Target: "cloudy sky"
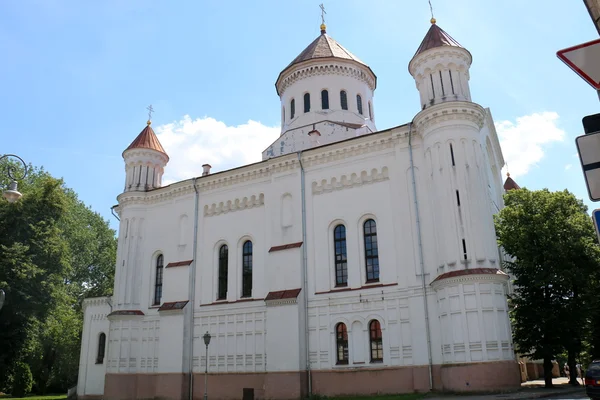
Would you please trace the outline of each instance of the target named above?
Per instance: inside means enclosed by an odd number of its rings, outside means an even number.
[[[14,153],[62,178],[83,200],[117,226],[109,210],[123,186],[124,172],[121,153],[145,126],[147,105],[154,106],[153,126],[171,158],[164,179],[172,181],[200,175],[203,163],[211,163],[215,172],[260,160],[261,152],[279,135],[280,107],[274,84],[279,72],[319,34],[320,12],[317,1],[236,0],[176,1],[141,0],[90,2],[75,0],[24,0],[0,2],[0,122],[0,153]],[[557,59],[556,51],[598,38],[583,1],[545,0],[507,0],[500,2],[473,0],[432,0],[438,24],[473,54],[470,87],[473,100],[492,110],[509,172],[520,185],[533,189],[571,190],[590,206],[573,139],[582,133],[581,117],[598,112],[599,101],[596,92]],[[333,0],[326,2],[328,33],[370,66],[379,77],[374,104],[379,130],[407,123],[419,110],[419,97],[407,65],[430,25],[428,0],[410,1],[383,0]]]

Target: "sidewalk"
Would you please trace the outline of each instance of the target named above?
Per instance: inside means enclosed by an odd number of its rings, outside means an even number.
[[[563,395],[579,394],[585,392],[584,386],[573,387],[568,384],[568,378],[553,378],[554,389],[544,389],[544,380],[539,380],[529,381],[522,383],[521,388],[514,392],[483,395],[475,394],[451,395],[446,395],[436,394],[431,397],[427,396],[427,400],[513,400],[520,400],[542,398]]]

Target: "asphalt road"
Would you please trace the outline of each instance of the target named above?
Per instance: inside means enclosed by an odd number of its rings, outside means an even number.
[[[580,394],[560,395],[549,397],[546,399],[563,400],[567,400],[586,399],[590,399],[584,394],[586,393],[582,393]]]

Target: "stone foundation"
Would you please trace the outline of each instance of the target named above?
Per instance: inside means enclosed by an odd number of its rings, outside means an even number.
[[[394,394],[398,393],[425,392],[429,390],[428,366],[408,366],[403,367],[360,368],[311,371],[313,394],[329,396],[343,395]],[[300,399],[306,395],[306,372],[290,372],[208,374],[208,397],[226,400],[243,398],[244,389],[253,389],[255,400],[266,399]],[[514,361],[443,365],[433,365],[433,385],[435,391],[467,392],[502,391],[520,388],[520,376],[518,364]],[[135,399],[186,400],[188,395],[188,380],[184,374],[106,374],[104,400],[124,400]],[[204,392],[204,374],[196,373],[194,377],[194,400],[202,400]]]

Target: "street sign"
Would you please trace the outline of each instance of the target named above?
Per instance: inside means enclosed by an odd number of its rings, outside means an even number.
[[[585,43],[558,51],[557,56],[594,88],[600,91],[600,39]]]
[[[596,231],[599,240],[600,242],[600,209],[597,209],[592,212],[592,217]]]
[[[592,201],[600,201],[600,132],[580,136],[576,138],[576,143],[588,191],[589,196]]]
[[[600,113],[596,114],[587,116],[582,119],[582,123],[584,128],[584,133],[588,134],[600,131]]]

